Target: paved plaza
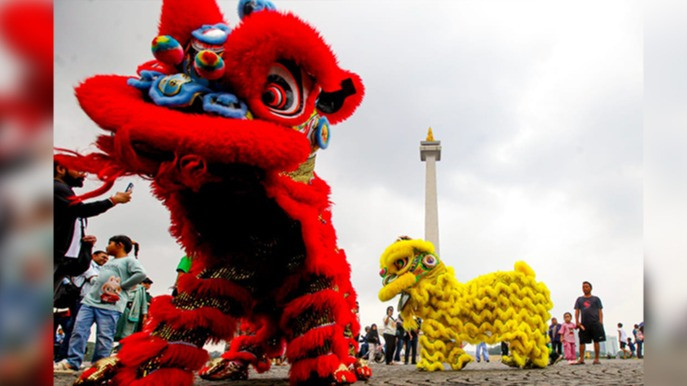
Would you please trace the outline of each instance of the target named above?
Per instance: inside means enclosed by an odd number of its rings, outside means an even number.
[[[601,365],[592,365],[590,360],[586,365],[572,366],[563,361],[545,369],[529,369],[525,370],[510,368],[495,361],[488,363],[469,363],[463,371],[420,372],[413,366],[372,364],[373,378],[368,381],[367,385],[530,385],[644,385],[644,360],[632,359],[626,360],[612,359],[602,360]],[[288,366],[274,366],[269,372],[262,374],[251,373],[249,381],[231,382],[227,381],[211,382],[196,378],[196,385],[232,385],[236,386],[259,385],[288,385]],[[76,378],[76,375],[56,375],[54,384],[61,386],[71,385]]]

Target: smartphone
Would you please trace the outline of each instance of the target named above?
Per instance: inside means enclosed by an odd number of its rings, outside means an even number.
[[[127,186],[125,192],[130,193],[128,192],[132,192],[134,186],[133,183],[130,182]]]

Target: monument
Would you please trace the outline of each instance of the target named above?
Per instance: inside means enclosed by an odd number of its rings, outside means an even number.
[[[439,245],[438,213],[437,194],[436,169],[436,162],[441,159],[441,142],[434,139],[431,127],[430,126],[425,140],[420,143],[420,151],[421,161],[426,163],[425,200],[425,240],[432,242],[435,248],[435,252],[440,256]]]

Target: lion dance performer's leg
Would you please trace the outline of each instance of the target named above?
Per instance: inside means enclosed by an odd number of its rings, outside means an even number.
[[[275,322],[269,317],[264,315],[259,317],[252,324],[242,320],[241,330],[247,330],[245,334],[234,337],[231,341],[229,350],[202,368],[199,373],[202,378],[210,380],[242,380],[248,378],[248,366],[253,365],[257,372],[261,373],[269,370],[271,366],[271,358],[282,356],[284,349],[283,339],[278,334]]]
[[[356,360],[351,351],[356,349],[352,343],[355,318],[349,304],[346,300],[346,293],[342,293],[333,283],[332,279],[325,276],[314,275],[304,278],[302,284],[291,295],[292,300],[287,303],[280,323],[287,336],[288,342],[286,355],[291,365],[291,383],[304,383],[311,381],[315,384],[320,383],[324,380],[340,383],[351,383],[358,380],[349,367],[353,366]]]
[[[432,319],[427,319],[423,321],[422,328],[424,335],[420,336],[421,352],[421,359],[417,366],[420,370],[429,371],[439,371],[444,370],[444,362],[449,363],[454,370],[460,370],[468,363],[472,361],[472,357],[463,350],[461,346],[461,340],[458,334],[451,328],[447,328],[442,324]]]
[[[503,357],[503,361],[506,365],[521,367],[521,368],[534,366],[535,367],[545,368],[548,364],[548,350],[546,346],[546,335],[540,331],[536,331],[532,332],[528,327],[524,327],[524,331],[522,330],[514,333],[514,337],[510,342],[511,357]]]
[[[316,178],[308,185],[287,181],[283,184],[275,185],[272,193],[289,214],[300,223],[307,254],[302,270],[286,279],[277,302],[283,305],[280,327],[288,342],[286,355],[291,366],[290,377],[292,384],[321,384],[326,381],[344,385],[371,377],[371,371],[365,363],[355,357],[358,345],[354,337],[359,332],[359,323],[356,317],[356,295],[350,283],[350,267],[346,261],[344,251],[337,249],[335,232],[332,226],[328,200],[329,187],[322,181]],[[283,194],[282,188],[288,189],[290,194]]]
[[[183,275],[178,283],[179,293],[176,297],[168,296],[159,296],[153,299],[150,311],[151,320],[142,332],[134,334],[122,340],[122,347],[116,357],[105,358],[102,363],[97,363],[82,374],[77,383],[82,384],[98,384],[111,377],[114,384],[121,385],[190,385],[193,381],[194,374],[208,359],[208,354],[202,347],[208,339],[230,339],[233,335],[237,322],[248,305],[248,292],[228,279],[240,273],[228,268],[219,266],[208,267],[202,258],[195,260],[190,274]]]

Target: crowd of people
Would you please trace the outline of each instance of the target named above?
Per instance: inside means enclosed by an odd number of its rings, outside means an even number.
[[[606,335],[603,324],[603,306],[600,298],[592,294],[592,284],[586,280],[582,285],[583,295],[577,298],[574,304],[574,314],[566,311],[563,315],[563,322],[559,323],[556,317],[552,317],[548,332],[550,343],[550,364],[554,364],[564,359],[571,365],[585,365],[586,344],[593,344],[594,352],[593,364],[599,364],[600,342],[606,342]],[[372,361],[389,365],[398,364],[416,364],[417,358],[419,329],[410,331],[406,330],[403,325],[403,320],[400,314],[394,319],[393,314],[394,308],[389,305],[381,322],[383,343],[376,323],[365,327],[360,339],[360,346],[358,357]],[[643,358],[644,322],[634,325],[631,338],[622,330],[622,323],[618,323],[618,337],[619,347],[618,356],[624,358]],[[485,342],[481,342],[476,345],[475,358],[477,362],[490,362],[489,351]],[[501,355],[506,356],[509,352],[508,342],[501,342]],[[418,326],[423,322],[418,318]],[[400,362],[404,353],[404,361]]]
[[[382,334],[384,341],[384,346],[381,342],[377,325],[373,324],[364,328],[364,333],[360,337],[360,345],[358,357],[380,363],[384,362],[388,365],[401,364],[417,364],[417,350],[419,331],[422,320],[417,319],[417,329],[405,329],[403,326],[403,319],[399,313],[395,319],[393,316],[394,306],[388,306],[385,315],[382,320],[383,329]]]
[[[548,331],[551,344],[550,364],[556,363],[564,358],[569,364],[576,365],[585,364],[586,345],[593,342],[594,352],[593,364],[600,364],[599,358],[600,354],[600,342],[606,342],[606,335],[603,324],[603,306],[600,298],[592,294],[592,284],[586,280],[582,285],[583,295],[577,298],[574,305],[575,315],[575,323],[571,322],[573,317],[569,311],[564,313],[564,323],[558,323],[557,317],[552,318]],[[634,357],[643,358],[644,328],[644,323],[634,324],[633,334],[634,340],[626,335],[621,322],[617,324],[618,328],[619,356],[622,355],[623,359]],[[576,341],[579,341],[579,356],[576,354]]]
[[[73,189],[83,186],[85,174],[55,162],[54,167],[54,237],[53,318],[55,331],[54,368],[55,372],[72,372],[78,370],[83,362],[92,326],[96,325],[96,340],[92,355],[93,362],[111,355],[114,342],[142,329],[147,317],[151,297],[148,291],[152,282],[138,258],[139,244],[126,235],[115,235],[110,237],[104,250],[91,251],[97,240],[96,236],[86,234],[87,219],[105,212],[119,204],[125,204],[131,200],[131,189],[116,193],[108,199],[86,203],[79,201]]]
[[[147,319],[151,296],[148,291],[152,282],[138,258],[139,244],[126,235],[115,235],[109,238],[105,249],[92,251],[98,239],[86,233],[87,219],[105,212],[119,204],[125,204],[131,200],[131,190],[116,193],[107,199],[86,203],[79,201],[73,189],[84,186],[85,173],[72,170],[55,161],[54,168],[54,334],[54,371],[70,372],[78,370],[83,362],[92,325],[97,325],[97,336],[92,358],[93,362],[111,355],[114,343],[142,329]],[[607,340],[603,324],[603,306],[600,298],[592,294],[592,284],[586,281],[582,285],[583,295],[577,298],[574,305],[574,323],[572,312],[564,312],[562,324],[554,316],[548,330],[550,341],[550,365],[565,358],[569,364],[578,365],[585,364],[585,345],[594,343],[594,364],[599,364],[600,342]],[[417,363],[418,341],[422,320],[418,319],[416,329],[406,329],[400,313],[394,319],[394,308],[389,305],[380,325],[383,344],[377,324],[366,326],[359,338],[359,357],[388,365]],[[624,331],[622,322],[617,324],[619,353],[624,359],[634,357],[643,358],[644,322],[633,325],[632,338]],[[489,353],[485,341],[476,345],[476,361],[489,362]],[[177,268],[178,276],[189,271],[192,259],[184,255]],[[502,355],[508,355],[508,344],[502,341],[501,347]],[[173,296],[177,292],[175,282]]]

